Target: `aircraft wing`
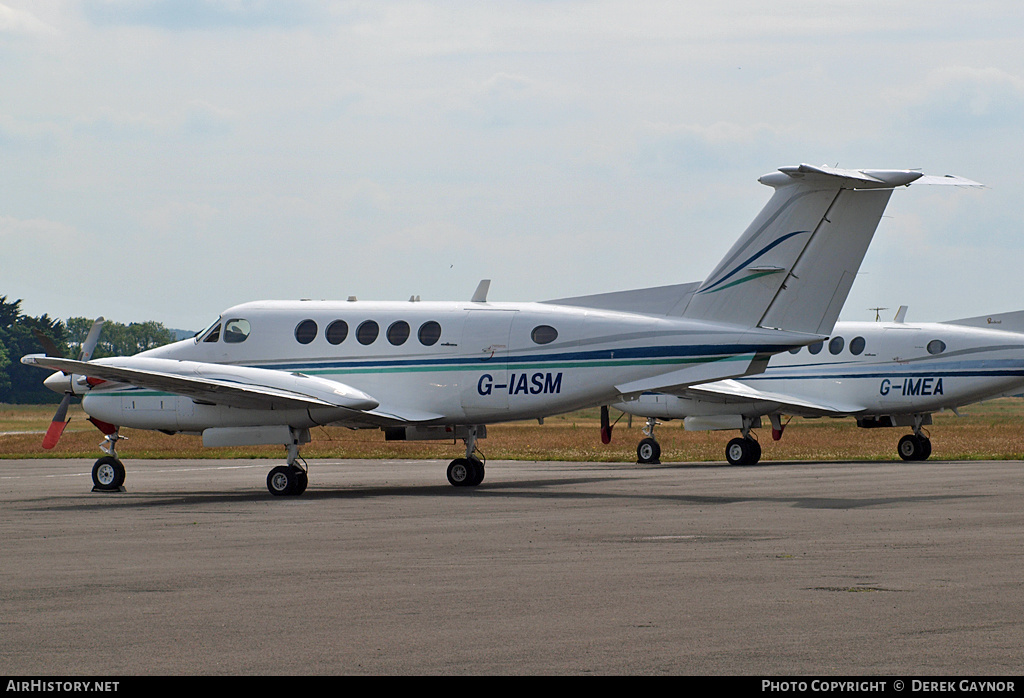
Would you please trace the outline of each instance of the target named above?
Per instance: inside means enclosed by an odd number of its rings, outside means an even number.
[[[164,359],[133,357],[110,358],[86,362],[36,354],[23,357],[22,363],[121,384],[182,395],[198,401],[250,409],[277,409],[330,407],[365,412],[378,408],[379,402],[362,391],[342,383],[297,373],[267,369]]]
[[[827,401],[812,401],[790,394],[759,390],[737,380],[728,379],[709,383],[691,386],[686,390],[699,396],[711,395],[743,400],[773,402],[789,408],[794,412],[805,415],[818,415],[822,416],[858,414],[866,408],[859,405],[831,400]]]

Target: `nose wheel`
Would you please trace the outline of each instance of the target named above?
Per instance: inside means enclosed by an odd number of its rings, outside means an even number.
[[[104,456],[96,461],[92,469],[93,491],[106,492],[121,491],[125,478],[125,469],[121,461],[113,456]]]
[[[641,440],[637,447],[637,462],[643,464],[659,464],[661,450],[660,445],[652,436]]]
[[[642,431],[646,437],[640,441],[636,449],[637,455],[637,462],[641,464],[660,464],[661,447],[655,437],[655,428],[659,423],[653,416],[646,419],[646,424]]]

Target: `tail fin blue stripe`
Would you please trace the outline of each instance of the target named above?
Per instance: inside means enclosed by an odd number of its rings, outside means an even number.
[[[763,255],[786,240],[800,234],[810,233],[812,231],[796,231],[780,237],[740,264],[727,274],[714,283],[707,287],[697,291],[697,293],[704,293],[712,290],[717,286],[721,284]]]

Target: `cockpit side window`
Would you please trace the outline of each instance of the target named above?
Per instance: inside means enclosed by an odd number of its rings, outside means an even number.
[[[240,343],[245,341],[249,335],[251,330],[250,322],[244,319],[231,319],[226,322],[224,326],[224,341],[227,343]]]

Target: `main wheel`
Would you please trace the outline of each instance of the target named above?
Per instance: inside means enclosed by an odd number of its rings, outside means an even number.
[[[753,465],[759,462],[762,454],[762,448],[759,442],[751,439],[748,439],[751,449],[751,453],[749,465]]]
[[[447,471],[447,477],[451,485],[458,487],[474,486],[478,485],[483,481],[485,474],[485,469],[483,463],[475,458],[459,458],[452,461],[449,465]]]
[[[447,468],[447,477],[451,485],[458,487],[468,486],[473,478],[474,470],[469,460],[464,458],[459,458],[452,461]]]
[[[111,456],[104,456],[96,461],[92,470],[92,478],[94,485],[94,489],[102,491],[116,491],[122,486],[125,479],[125,470],[123,464],[117,459]]]
[[[904,461],[919,461],[927,459],[931,452],[931,445],[930,440],[926,437],[920,437],[914,434],[909,434],[904,436],[899,440],[897,452]]]
[[[638,463],[651,463],[655,464],[660,463],[660,445],[654,438],[645,438],[638,443],[637,452]]]
[[[919,460],[926,460],[930,456],[932,449],[931,443],[928,437],[921,436],[919,437],[922,447],[922,454]]]
[[[308,485],[308,473],[300,468],[292,468],[295,470],[296,478],[296,486],[293,494],[297,496],[303,494]]]
[[[277,466],[270,471],[267,478],[267,486],[270,493],[276,496],[287,496],[301,493],[299,486],[301,470],[287,466]]]
[[[726,458],[731,465],[752,465],[759,461],[761,452],[759,444],[751,439],[737,437],[733,439],[727,444],[726,451]]]
[[[483,462],[482,462],[474,457],[468,459],[472,472],[471,480],[467,484],[470,486],[476,486],[482,483],[485,476],[485,468]]]

